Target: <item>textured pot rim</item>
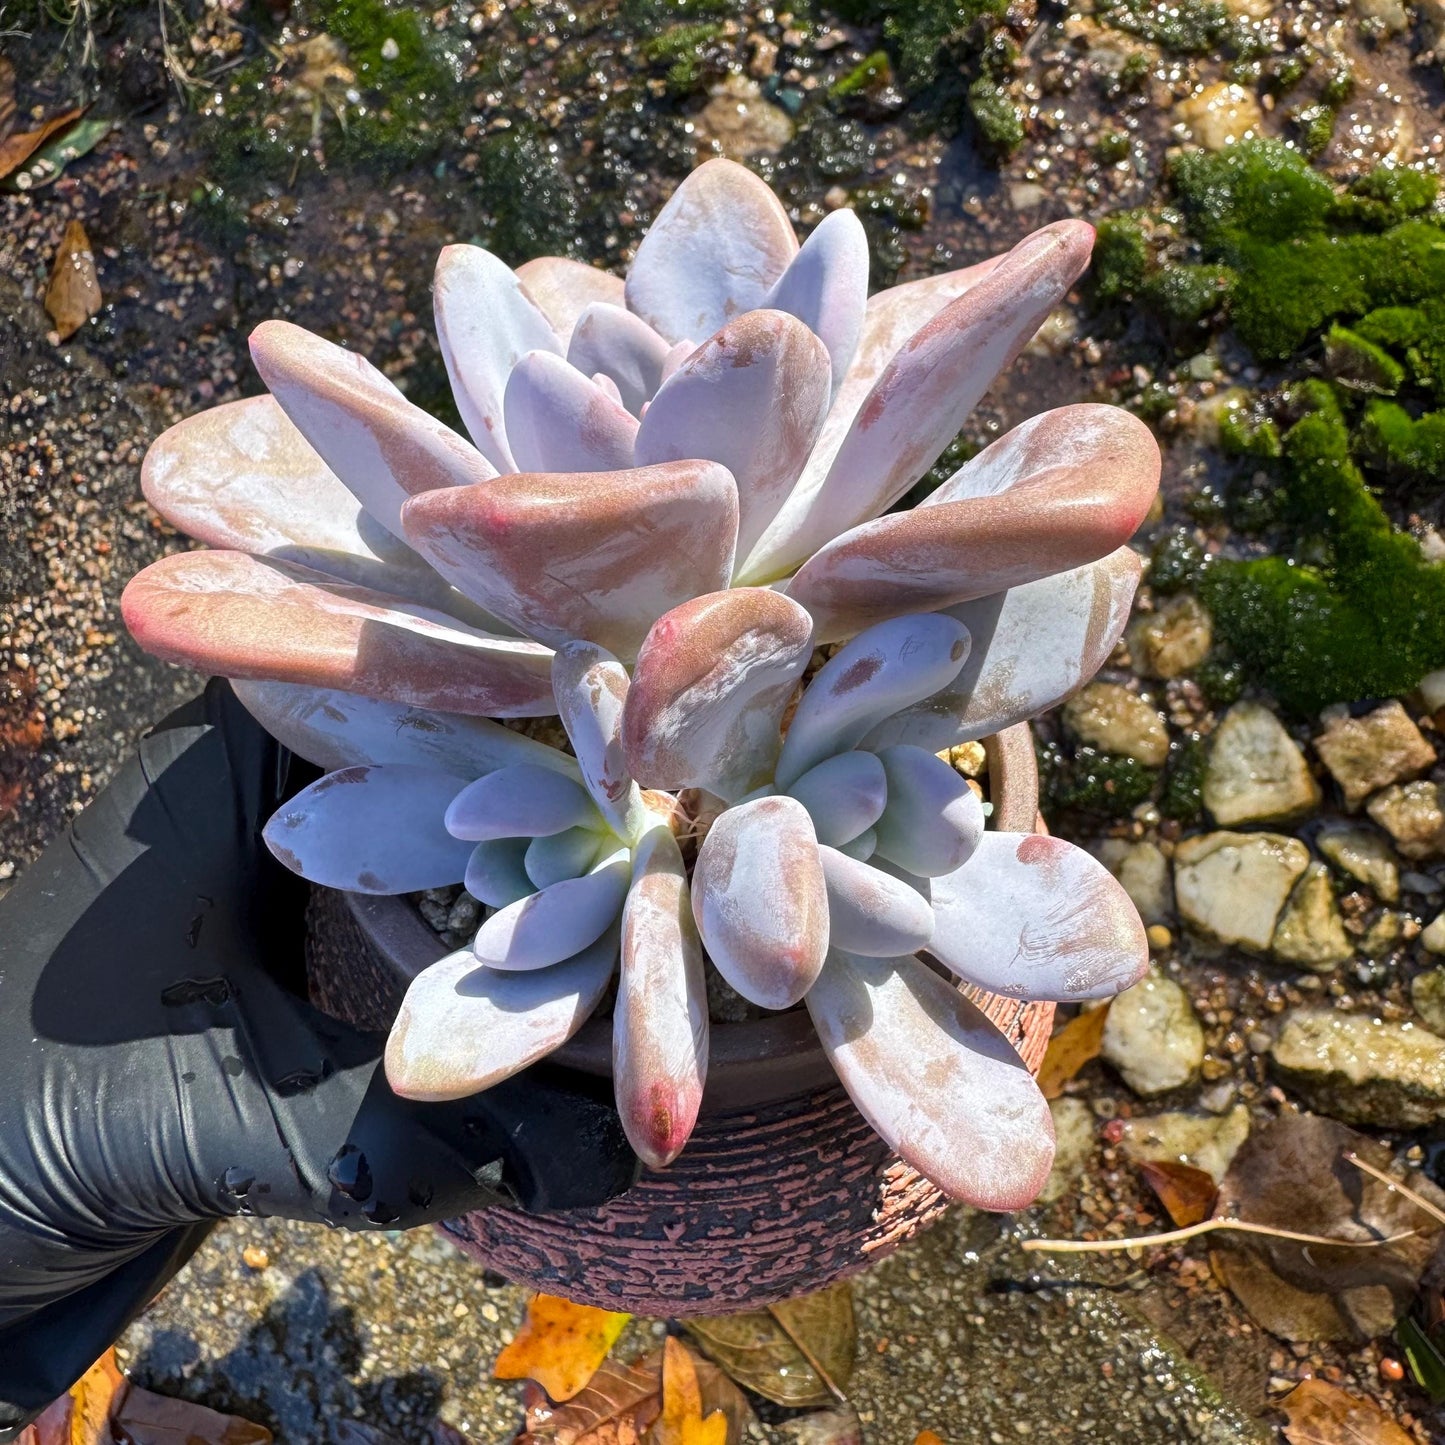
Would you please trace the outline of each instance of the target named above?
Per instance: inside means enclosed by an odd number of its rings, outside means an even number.
[[[707,1113],[730,1112],[831,1087],[837,1080],[805,1008],[746,1022],[711,1025],[708,1070],[702,1108]],[[443,943],[403,896],[372,896],[348,892],[342,896],[353,917],[395,976],[406,985],[447,952]],[[1038,771],[1029,724],[1021,721],[981,741],[987,755],[994,829],[1008,832],[1034,832],[1038,825]],[[551,1054],[548,1061],[594,1077],[612,1077],[612,1031],[610,1018],[589,1019],[572,1039]]]

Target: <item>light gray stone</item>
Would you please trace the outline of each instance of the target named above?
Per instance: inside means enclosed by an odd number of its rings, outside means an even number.
[[[1128,647],[1135,669],[1144,676],[1166,679],[1187,675],[1204,660],[1212,644],[1212,620],[1208,611],[1194,595],[1186,593],[1164,600],[1155,611],[1138,615],[1128,629]]]
[[[1317,1112],[1349,1124],[1388,1128],[1416,1128],[1445,1119],[1445,1038],[1414,1024],[1380,1021],[1366,1014],[1346,1014],[1327,1007],[1306,1006],[1287,1013],[1270,1054],[1272,1069],[1282,1085]]]
[[[1422,946],[1431,953],[1440,954],[1445,954],[1445,912],[1441,912],[1422,932],[1420,938]]]
[[[1119,684],[1095,681],[1086,685],[1064,705],[1063,724],[1081,741],[1108,753],[1129,756],[1150,767],[1162,766],[1168,756],[1169,738],[1164,717],[1140,695]]]
[[[1413,779],[1436,761],[1436,753],[1399,702],[1393,700],[1361,717],[1332,717],[1321,734],[1314,739],[1315,750],[1341,788],[1347,808],[1354,810],[1371,794],[1388,785]]]
[[[1066,1194],[1082,1173],[1095,1144],[1096,1124],[1092,1111],[1083,1100],[1071,1097],[1061,1097],[1050,1101],[1049,1106],[1055,1130],[1056,1146],[1053,1165],[1048,1179],[1039,1197],[1041,1203],[1052,1203]]]
[[[1157,845],[1150,841],[1134,842],[1123,839],[1105,839],[1096,845],[1094,852],[1128,893],[1145,924],[1167,925],[1173,920],[1174,904],[1169,864]]]
[[[1244,834],[1225,831],[1202,835],[1179,842],[1174,855],[1175,894],[1180,916],[1193,930],[1217,942],[1241,946],[1262,953],[1270,947],[1281,912],[1297,880],[1303,875],[1310,861],[1307,848],[1296,839],[1273,833]]]
[[[1445,850],[1445,814],[1439,785],[1424,780],[1389,786],[1371,798],[1365,807],[1370,817],[1390,834],[1401,856],[1414,860],[1441,855]]]
[[[1182,1162],[1205,1171],[1218,1183],[1250,1131],[1250,1117],[1247,1105],[1237,1104],[1223,1115],[1176,1111],[1125,1120],[1120,1144],[1125,1153],[1135,1161]]]
[[[1274,935],[1272,950],[1277,959],[1322,973],[1328,973],[1353,955],[1353,947],[1344,929],[1328,869],[1321,863],[1310,863],[1304,875],[1297,884],[1281,915]]]
[[[1321,794],[1302,753],[1272,712],[1256,702],[1239,702],[1228,711],[1213,737],[1203,788],[1203,802],[1215,819],[1222,825],[1292,819],[1303,816],[1318,806]]]
[[[1104,1029],[1101,1053],[1105,1060],[1114,1066],[1134,1093],[1146,1097],[1173,1092],[1197,1078],[1205,1050],[1204,1033],[1184,989],[1167,977],[1153,970],[1142,980],[1113,999]]]
[[[1384,903],[1398,902],[1400,892],[1400,874],[1399,861],[1382,835],[1362,827],[1343,827],[1323,830],[1316,839],[1316,846],[1326,858],[1343,872],[1370,888]]]

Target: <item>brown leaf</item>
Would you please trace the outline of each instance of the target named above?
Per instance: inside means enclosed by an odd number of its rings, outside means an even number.
[[[116,1415],[113,1424],[117,1439],[123,1445],[270,1445],[274,1437],[266,1427],[188,1401],[161,1396],[137,1387],[130,1387]]]
[[[1309,1379],[1301,1382],[1284,1400],[1281,1407],[1287,1417],[1283,1432],[1290,1445],[1413,1445],[1413,1437],[1367,1400],[1356,1397],[1322,1380]]]
[[[1388,1186],[1343,1159],[1350,1149],[1375,1167],[1390,1170],[1390,1150],[1341,1124],[1312,1115],[1287,1115],[1252,1133],[1236,1155],[1220,1187],[1214,1215],[1348,1241],[1402,1238],[1378,1248],[1340,1248],[1251,1235],[1215,1236],[1214,1254],[1229,1287],[1263,1327],[1287,1339],[1366,1338],[1387,1332],[1415,1296],[1421,1275],[1434,1256],[1442,1225]],[[1412,1187],[1438,1206],[1445,1195],[1419,1175],[1411,1179]]]
[[[584,1388],[565,1404],[554,1406],[539,1386],[530,1383],[524,1392],[526,1411],[524,1430],[515,1445],[638,1445],[661,1410],[661,1351],[634,1365],[605,1359]]]
[[[680,1339],[670,1336],[664,1342],[662,1409],[649,1437],[649,1445],[727,1445],[729,1426],[726,1416],[719,1410],[705,1415],[694,1357]]]
[[[52,117],[32,131],[22,132],[14,131],[0,142],[0,180],[7,176],[25,162],[33,152],[50,137],[76,121],[84,114],[85,107],[79,107]]]
[[[750,1427],[756,1420],[755,1412],[741,1389],[723,1370],[709,1360],[695,1355],[694,1361],[701,1397],[703,1415],[708,1416],[721,1409],[728,1422],[727,1445],[742,1445]]]
[[[1037,1077],[1039,1086],[1045,1097],[1051,1099],[1059,1096],[1063,1088],[1086,1064],[1099,1055],[1108,1010],[1106,1006],[1081,1012],[1051,1037]]]
[[[845,1282],[759,1311],[688,1320],[684,1326],[705,1352],[740,1384],[783,1406],[801,1407],[835,1404],[852,1373],[857,1342],[850,1286]]]
[[[72,219],[68,224],[57,253],[45,298],[45,308],[55,322],[61,341],[67,339],[101,309],[102,300],[91,243],[81,222]]]
[[[944,1445],[944,1441],[932,1430],[925,1429],[919,1432],[912,1445]]]
[[[1210,1217],[1218,1190],[1212,1177],[1205,1171],[1180,1162],[1167,1161],[1139,1161],[1139,1168],[1176,1226],[1187,1227]]]
[[[493,1371],[495,1379],[532,1379],[541,1385],[555,1402],[566,1402],[583,1389],[607,1356],[631,1316],[573,1303],[557,1297],[537,1293],[528,1300],[526,1319],[514,1339],[499,1355]]]
[[[13,132],[17,114],[16,91],[16,80],[14,68],[9,60],[0,54],[0,144],[4,143]]]

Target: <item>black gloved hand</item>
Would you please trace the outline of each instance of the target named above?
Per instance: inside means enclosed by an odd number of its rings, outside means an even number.
[[[572,1076],[541,1068],[455,1104],[414,1104],[391,1093],[380,1065],[384,1038],[361,1034],[315,1011],[303,1000],[305,885],[270,858],[259,832],[302,768],[251,719],[224,683],[215,683],[145,739],[114,781],[0,900],[0,1440],[71,1385],[197,1247],[215,1218],[245,1212],[363,1228],[409,1228],[503,1200],[533,1210],[595,1204],[629,1186],[638,1167],[609,1100]]]

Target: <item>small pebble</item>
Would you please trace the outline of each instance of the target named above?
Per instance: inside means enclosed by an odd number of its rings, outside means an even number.
[[[1163,952],[1172,947],[1173,939],[1170,929],[1164,925],[1156,924],[1150,926],[1147,930],[1147,938],[1150,949],[1154,952]]]
[[[247,1268],[258,1272],[267,1269],[271,1263],[269,1254],[263,1247],[256,1245],[249,1245],[243,1250],[242,1255],[243,1262]]]
[[[1394,1358],[1386,1357],[1381,1360],[1379,1366],[1379,1372],[1384,1379],[1393,1382],[1403,1381],[1404,1371],[1402,1364]]]

